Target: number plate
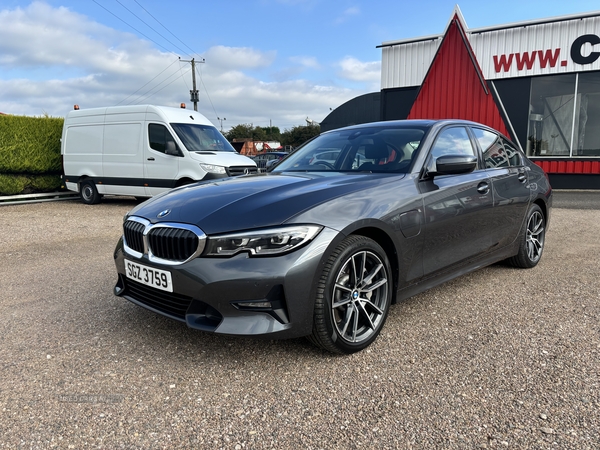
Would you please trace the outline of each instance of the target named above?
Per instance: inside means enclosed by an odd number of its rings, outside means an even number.
[[[171,273],[167,271],[161,270],[143,265],[127,260],[125,260],[125,272],[127,277],[140,283],[152,287],[169,292],[173,292],[172,280]]]

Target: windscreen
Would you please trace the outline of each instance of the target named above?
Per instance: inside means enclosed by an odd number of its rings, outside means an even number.
[[[211,126],[192,124],[170,123],[172,127],[188,151],[218,151],[235,152],[235,150],[231,145],[215,127]]]
[[[409,171],[413,161],[420,147],[421,142],[429,127],[403,124],[398,125],[349,128],[331,132],[325,133],[310,141],[293,153],[275,168],[273,172],[290,171],[333,171],[356,172],[386,172],[405,173]]]

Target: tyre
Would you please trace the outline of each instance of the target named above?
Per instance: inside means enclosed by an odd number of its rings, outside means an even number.
[[[374,240],[361,236],[351,236],[343,240],[328,259],[318,282],[313,321],[313,332],[309,339],[312,343],[334,353],[350,354],[368,347],[378,336],[386,320],[391,302],[393,285],[389,261],[384,251]]]
[[[524,226],[519,235],[519,249],[517,254],[507,260],[510,265],[521,268],[531,268],[537,265],[541,258],[545,241],[546,223],[544,215],[541,209],[538,205],[534,204],[529,209]]]
[[[80,196],[82,200],[85,204],[96,204],[100,202],[101,197],[99,194],[93,181],[85,180],[80,183]]]

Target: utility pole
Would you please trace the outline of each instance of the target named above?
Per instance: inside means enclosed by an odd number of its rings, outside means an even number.
[[[191,61],[181,60],[183,62],[190,62],[192,66],[192,90],[190,90],[190,100],[194,105],[194,111],[198,111],[197,105],[199,101],[199,96],[198,91],[196,87],[196,62],[194,57]],[[199,62],[203,63],[206,61],[203,59]]]
[[[222,118],[222,120],[220,117],[216,117],[218,118],[216,119],[220,121],[220,131],[223,132],[223,121],[227,119],[226,118]]]
[[[199,99],[198,91],[196,87],[196,77],[195,64],[195,60],[193,57],[191,61],[192,67],[192,80],[193,88],[190,92],[191,100],[194,104],[194,111],[198,111],[198,107],[197,106]]]

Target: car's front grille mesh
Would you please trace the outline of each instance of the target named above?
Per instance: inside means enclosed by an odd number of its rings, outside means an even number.
[[[198,236],[190,230],[175,228],[159,227],[151,229],[148,235],[148,241],[149,249],[153,255],[159,258],[172,261],[184,261],[191,257],[198,250]]]
[[[192,301],[191,297],[181,295],[164,291],[160,291],[148,286],[136,282],[128,279],[126,281],[126,292],[129,297],[136,301],[179,320],[185,321],[185,314]]]
[[[182,264],[200,255],[204,248],[206,236],[198,226],[182,223],[165,222],[154,224],[143,218],[132,216],[123,223],[124,251],[137,258],[146,256],[151,262],[170,265]]]
[[[237,176],[247,174],[253,174],[258,172],[258,170],[256,166],[232,166],[228,168],[227,167],[228,175],[231,176]]]
[[[123,226],[124,230],[124,237],[127,244],[131,249],[137,252],[142,253],[144,252],[143,235],[145,225],[139,222],[131,221],[126,221]]]

